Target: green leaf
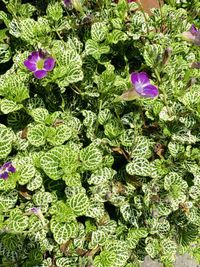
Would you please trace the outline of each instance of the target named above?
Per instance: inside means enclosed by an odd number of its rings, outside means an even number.
[[[28,42],[32,42],[32,40],[34,40],[36,36],[36,21],[31,18],[27,18],[20,21],[20,37],[24,40]]]
[[[145,229],[141,229],[131,228],[128,233],[127,238],[127,242],[130,249],[134,249],[138,243],[141,238],[143,238],[147,237],[148,233],[149,232]]]
[[[19,21],[16,19],[14,19],[10,22],[9,27],[9,33],[14,36],[14,37],[19,38],[21,33],[21,29]]]
[[[116,257],[117,257],[116,253],[112,251],[111,252],[106,251],[102,251],[99,256],[96,256],[94,260],[94,267],[110,267],[115,266]]]
[[[4,249],[3,253],[4,255],[6,251],[14,251],[21,250],[23,246],[24,238],[17,234],[9,233],[8,233],[3,236],[2,237],[1,241],[1,245],[3,245]]]
[[[77,216],[85,215],[85,214],[87,211],[89,204],[89,200],[87,196],[85,194],[81,193],[79,194],[77,194],[73,196],[69,199],[69,204],[72,209],[76,215]]]
[[[58,201],[53,205],[52,205],[49,211],[53,216],[54,219],[58,222],[66,222],[75,220],[75,214],[72,209],[68,204],[66,204],[62,201]]]
[[[103,246],[105,243],[107,239],[107,235],[104,231],[100,230],[96,230],[98,231],[94,231],[92,232],[91,241],[89,245],[90,248],[94,248],[98,246]]]
[[[177,173],[173,172],[170,172],[169,174],[165,176],[164,181],[164,186],[165,190],[169,191],[169,195],[168,198],[171,203],[171,205],[173,209],[174,210],[178,209],[179,205],[179,203],[183,203],[186,199],[186,195],[185,194],[188,186],[186,181],[183,180],[181,176]]]
[[[73,62],[75,63],[71,63],[65,67],[64,78],[59,81],[58,83],[60,87],[67,87],[69,84],[78,82],[79,81],[83,80],[83,71],[81,70],[79,65],[77,65],[77,63]]]
[[[61,146],[58,146],[45,153],[45,155],[41,158],[40,163],[41,161],[41,166],[44,171],[51,179],[56,180],[60,179],[63,174],[63,172],[60,168],[59,170],[60,160],[65,147]]]
[[[186,190],[188,186],[186,181],[184,181],[180,175],[178,173],[174,172],[170,172],[169,174],[165,176],[164,181],[164,188],[169,191],[173,189],[174,186],[176,186],[180,187],[180,189],[185,191]]]
[[[155,44],[151,45],[147,44],[145,48],[144,53],[143,55],[147,65],[151,67],[154,67],[159,65],[157,64],[161,64],[163,59],[163,51],[161,45]]]
[[[11,231],[15,232],[19,232],[19,233],[25,230],[28,226],[29,218],[27,216],[23,215],[23,213],[19,210],[13,210],[10,214],[10,216],[8,220],[7,219],[7,224],[10,230]]]
[[[123,129],[120,123],[116,119],[112,119],[107,122],[109,123],[106,123],[104,132],[106,136],[110,138],[111,139],[115,138],[121,134],[123,130]]]
[[[90,110],[82,110],[82,113],[85,118],[83,121],[83,124],[88,127],[92,127],[95,122],[97,118],[96,114]]]
[[[36,10],[36,7],[28,3],[24,3],[26,4],[21,4],[19,8],[19,12],[20,16],[28,18],[29,17],[31,17]]]
[[[102,44],[99,44],[95,41],[91,39],[88,39],[86,42],[85,47],[85,51],[87,55],[92,55],[95,59],[99,60],[102,54],[106,54],[109,53],[110,49],[110,47]]]
[[[116,44],[121,41],[123,42],[127,40],[126,39],[129,37],[122,31],[118,30],[114,30],[110,33],[109,34],[107,40],[108,40],[110,44]]]
[[[34,146],[38,147],[44,145],[46,140],[45,135],[46,129],[48,128],[42,124],[37,124],[39,125],[32,126],[32,125],[28,127],[28,131],[27,136],[28,141]]]
[[[0,89],[0,95],[4,96],[5,97],[9,100],[11,100],[17,103],[19,103],[28,98],[29,97],[29,93],[28,88],[26,83],[25,85],[25,81],[27,77],[23,72],[23,75],[14,73],[9,73],[9,71],[8,71],[3,75],[1,76],[0,81],[1,86]]]
[[[49,4],[47,8],[47,16],[51,18],[56,21],[60,21],[58,20],[61,19],[63,14],[63,11],[61,6],[60,3],[57,2],[53,4]]]
[[[0,42],[0,63],[4,63],[10,60],[11,56],[12,56],[10,48],[8,44],[1,44]]]
[[[43,179],[40,173],[41,172],[35,171],[35,174],[33,178],[28,182],[27,187],[28,190],[33,191],[41,187],[43,183]]]
[[[47,192],[43,192],[40,191],[36,192],[33,196],[33,201],[36,206],[40,206],[41,207],[46,205],[52,202],[53,201],[53,197],[52,197],[51,193]]]
[[[172,140],[176,142],[179,142],[185,144],[194,144],[200,140],[197,136],[192,134],[191,132],[192,131],[185,128],[182,128],[181,130],[176,133],[175,132],[172,136]]]
[[[126,242],[118,240],[112,240],[107,242],[104,248],[104,251],[113,252],[117,255],[116,256],[114,266],[117,267],[123,267],[128,259],[130,254],[129,250],[127,246]]]
[[[45,122],[47,119],[49,115],[49,113],[47,109],[43,108],[40,107],[40,108],[31,109],[29,113],[30,113],[30,114],[33,118],[35,122],[42,124],[45,123]]]
[[[73,265],[77,259],[75,258],[74,260],[74,257],[59,257],[61,258],[56,258],[56,266],[59,267],[69,267]],[[49,265],[47,266],[49,267]],[[51,265],[51,262],[50,263]]]
[[[185,149],[184,145],[182,145],[178,143],[173,142],[169,142],[168,147],[170,154],[175,158],[182,154],[184,154],[185,150]]]
[[[171,121],[175,120],[176,117],[172,111],[171,108],[164,106],[160,112],[159,115],[160,120],[167,121]]]
[[[175,262],[173,261],[175,261],[176,251],[177,246],[175,242],[169,239],[163,239],[165,240],[161,240],[162,251],[164,255],[167,259],[167,261]]]
[[[72,135],[72,131],[71,128],[70,128],[66,125],[64,124],[62,124],[58,126],[55,129],[55,135],[48,137],[47,139],[49,143],[55,146],[61,145],[66,141],[70,139]],[[50,129],[50,127],[47,131],[47,134]]]
[[[102,162],[102,154],[100,150],[92,145],[90,145],[87,147],[82,149],[80,153],[80,159],[83,165],[83,168],[86,170],[95,170],[99,167]]]
[[[122,145],[126,147],[132,147],[134,142],[133,139],[134,141],[134,130],[132,129],[127,129],[129,130],[124,130],[120,136],[120,138],[119,136]],[[131,153],[134,155],[135,155],[135,153]]]
[[[104,207],[103,203],[93,200],[91,200],[85,215],[92,218],[99,219],[103,217],[104,213]]]
[[[195,186],[191,186],[189,192],[190,197],[193,199],[198,200],[200,197],[200,186],[193,185]]]
[[[61,166],[63,170],[66,175],[66,176],[70,175],[76,171],[79,165],[78,155],[79,155],[78,151],[73,148],[72,146],[68,145],[66,145],[63,152],[61,156],[61,161],[60,166]]]
[[[77,52],[76,50],[72,49],[68,49],[66,50],[61,54],[59,54],[59,58],[58,59],[60,64],[65,65],[63,66],[67,66],[71,64],[72,63],[76,64],[79,68],[80,68],[82,64],[82,60],[80,56]]]
[[[5,24],[7,28],[9,25],[10,20],[8,19],[8,15],[3,11],[1,9],[0,14],[0,19],[1,21],[2,19]]]
[[[35,168],[32,164],[28,163],[26,163],[22,166],[20,166],[20,171],[19,171],[20,173],[19,184],[24,185],[26,184],[34,177],[36,169]]]
[[[73,222],[67,223],[60,223],[53,220],[51,220],[50,227],[54,237],[55,241],[59,244],[63,244],[67,242],[70,238],[74,238],[77,236],[78,232],[78,230],[77,223],[72,221]]]
[[[21,109],[22,107],[23,109],[23,105],[22,104],[18,104],[11,100],[6,99],[2,99],[0,102],[0,108],[2,112],[2,113],[7,114]]]
[[[133,175],[146,176],[150,176],[151,170],[149,162],[146,158],[139,158],[135,157],[137,158],[133,158],[132,162],[127,164],[126,166],[126,170],[128,174]]]
[[[0,124],[0,159],[3,159],[7,157],[11,151],[12,149],[12,144],[14,135],[11,130],[2,124]]]
[[[98,122],[102,125],[104,125],[107,121],[111,119],[111,113],[109,109],[104,109],[100,111],[98,115]]]
[[[159,253],[161,249],[160,245],[157,239],[149,238],[147,239],[146,240],[147,245],[146,245],[145,249],[150,257],[155,258]]]
[[[10,209],[14,207],[18,199],[18,194],[17,190],[12,190],[8,192],[1,192],[0,195],[0,210],[3,211],[7,212]]]
[[[112,180],[113,176],[116,174],[116,171],[110,168],[105,167],[95,171],[88,180],[89,185],[90,184],[99,185],[110,181],[108,180]]]
[[[147,137],[143,136],[137,136],[134,141],[134,146],[132,152],[133,153],[131,153],[134,158],[136,157],[149,158],[151,156],[150,143]]]
[[[91,28],[91,36],[93,40],[97,42],[101,42],[106,38],[108,31],[108,29],[105,23],[101,22],[97,22],[93,24]]]

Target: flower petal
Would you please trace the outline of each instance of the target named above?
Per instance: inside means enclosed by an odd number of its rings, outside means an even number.
[[[47,71],[45,70],[38,70],[34,72],[34,76],[39,79],[40,79],[44,78],[47,74]]]
[[[41,212],[40,207],[34,207],[29,210],[36,215],[40,212]]]
[[[191,64],[191,68],[193,68],[200,69],[200,62],[194,62]]]
[[[135,72],[131,74],[131,80],[132,84],[139,83],[137,82],[144,84],[149,84],[150,82],[148,76],[146,72],[143,72],[139,73]]]
[[[25,67],[31,71],[35,71],[36,69],[36,63],[28,60],[28,59],[24,61],[24,63]]]
[[[16,172],[16,168],[11,164],[10,165],[7,169],[8,171],[13,173]]]
[[[40,59],[39,52],[37,51],[32,52],[28,57],[28,60],[33,63],[35,63]]]
[[[2,168],[4,169],[9,167],[12,163],[11,162],[7,162],[3,164]]]
[[[156,97],[157,95],[158,97],[159,92],[157,87],[153,85],[150,84],[148,85],[143,88],[143,93],[142,91],[141,96],[152,98]]]
[[[192,35],[196,35],[198,32],[197,28],[193,25],[192,25],[189,30],[189,31]]]
[[[66,6],[71,4],[71,0],[64,0],[64,5]]]
[[[44,70],[49,71],[50,71],[54,68],[55,64],[55,60],[52,58],[50,57],[46,59],[44,63]]]
[[[46,57],[47,53],[43,51],[41,49],[38,51],[40,59],[44,59]]]
[[[0,174],[0,178],[5,179],[5,180],[9,178],[7,177],[9,176],[7,171],[4,172]]]

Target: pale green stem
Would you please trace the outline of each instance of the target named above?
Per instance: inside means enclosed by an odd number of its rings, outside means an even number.
[[[167,94],[164,88],[162,88],[162,92],[164,97],[164,102],[167,109],[169,115],[171,116],[171,114],[172,116],[171,111],[169,107],[167,98]],[[157,69],[156,70],[156,67],[154,71],[158,80],[158,81],[160,85],[162,81],[161,80],[160,75]]]

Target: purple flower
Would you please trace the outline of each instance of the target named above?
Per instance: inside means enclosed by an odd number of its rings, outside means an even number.
[[[194,62],[191,64],[191,68],[193,68],[200,69],[200,62]]]
[[[185,40],[194,44],[198,46],[200,46],[200,31],[198,30],[197,29],[193,24],[188,31],[182,33],[183,39],[185,39]]]
[[[40,214],[41,210],[40,207],[34,207],[29,210],[36,215]]]
[[[120,96],[119,96],[113,101],[116,102],[123,100],[126,101],[130,101],[138,98],[141,96],[147,98],[153,98],[157,96],[158,96],[159,92],[157,87],[151,84],[149,79],[146,73],[144,72],[139,73],[135,72],[131,74],[131,81],[133,85],[133,88],[125,92]]]
[[[29,209],[29,211],[37,216],[41,221],[43,225],[46,225],[45,220],[45,219],[40,208],[41,207],[33,207]]]
[[[6,162],[8,163],[4,163],[3,166],[0,167],[0,178],[4,179],[4,180],[8,179],[9,175],[9,173],[13,173],[17,171],[16,170],[14,166],[13,166],[11,162]]]
[[[45,53],[40,50],[38,51],[36,51],[32,52],[24,62],[24,64],[28,70],[32,71],[33,72],[35,77],[39,79],[41,79],[46,76],[48,71],[50,71],[54,68],[55,64],[55,60],[51,57],[50,57]]]
[[[145,72],[137,73],[135,72],[131,74],[131,81],[134,86],[134,88],[137,94],[138,94],[141,96],[149,98],[153,98],[157,96],[158,96],[159,92],[158,93],[158,88],[150,83],[150,81],[146,73]]]
[[[67,6],[71,4],[71,0],[65,0],[63,1],[65,6]]]

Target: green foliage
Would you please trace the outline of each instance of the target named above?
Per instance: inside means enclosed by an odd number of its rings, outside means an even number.
[[[11,151],[12,149],[12,143],[14,138],[14,134],[11,129],[7,128],[5,125],[1,124],[0,125],[0,151],[1,151],[0,155],[0,159],[3,159],[7,157]]]
[[[173,266],[176,254],[188,252],[200,263],[199,239],[200,223],[199,201],[200,197],[200,171],[199,148],[200,96],[199,84],[200,76],[198,66],[200,59],[199,47],[182,39],[182,34],[193,24],[199,29],[199,1],[166,1],[161,10],[153,8],[151,16],[139,9],[136,2],[129,3],[125,0],[113,1],[85,1],[73,0],[71,4],[65,5],[63,0],[57,1],[34,1],[6,0],[1,2],[0,24],[0,175],[8,171],[8,178],[4,179],[0,176],[0,266],[19,266],[23,267],[44,266],[72,267],[83,266],[106,267],[138,267],[147,255],[160,261],[165,266]],[[130,76],[131,72],[146,72],[152,84],[158,86],[159,96],[151,99],[140,97],[132,101],[116,101],[120,95],[132,88]],[[38,79],[25,67],[24,62],[32,52],[40,50],[55,60],[55,65],[44,78]],[[16,171],[14,172],[1,168],[5,162],[11,162]]]

